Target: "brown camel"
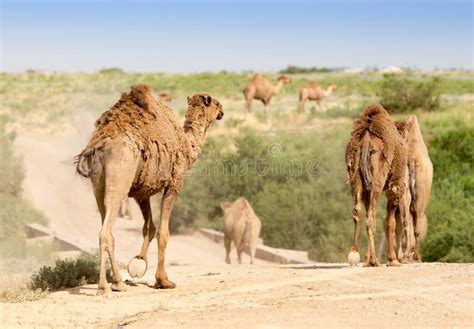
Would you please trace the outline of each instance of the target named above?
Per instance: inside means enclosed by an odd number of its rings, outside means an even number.
[[[348,258],[350,264],[357,264],[360,258],[359,250],[360,216],[362,202],[365,206],[367,219],[366,226],[368,237],[368,245],[365,266],[379,266],[375,250],[375,237],[376,211],[380,195],[384,191],[386,191],[387,199],[386,234],[388,241],[388,265],[395,266],[401,265],[397,259],[394,246],[395,230],[395,213],[406,188],[407,172],[407,154],[406,143],[398,132],[395,124],[382,106],[377,104],[369,106],[365,109],[359,118],[354,121],[350,140],[346,150],[346,161],[349,179],[354,203],[353,220],[355,225],[353,243]]]
[[[224,225],[224,243],[226,251],[226,263],[230,264],[230,254],[232,240],[236,247],[238,258],[238,263],[242,264],[242,254],[246,246],[249,245],[250,253],[250,264],[254,263],[256,248],[257,243],[261,228],[261,222],[254,212],[248,201],[245,198],[241,197],[232,203],[233,202],[226,201],[221,203],[220,206],[223,211],[225,220]]]
[[[246,112],[249,113],[251,109],[250,106],[253,99],[261,100],[264,105],[264,109],[265,113],[268,113],[268,109],[269,103],[273,95],[279,93],[284,85],[291,82],[291,78],[286,75],[281,75],[278,79],[277,85],[273,86],[270,80],[260,74],[256,74],[252,79],[245,87],[243,91],[245,99],[246,105],[245,103]]]
[[[156,231],[152,216],[149,197],[163,190],[160,222],[157,233],[159,253],[154,288],[175,288],[175,284],[169,280],[165,270],[165,251],[169,235],[169,221],[171,210],[183,183],[186,174],[200,154],[205,134],[210,124],[215,120],[223,117],[222,105],[218,101],[207,94],[197,94],[188,98],[188,110],[186,114],[183,128],[179,126],[178,119],[171,109],[162,102],[157,101],[147,85],[138,85],[132,87],[128,94],[124,93],[119,101],[97,120],[96,127],[86,148],[76,157],[77,165],[76,169],[79,174],[91,179],[97,203],[102,219],[102,228],[99,235],[100,249],[100,276],[97,293],[105,293],[110,290],[105,274],[106,251],[109,256],[113,274],[112,290],[122,291],[126,289],[121,277],[114,254],[114,241],[112,230],[121,202],[127,195],[134,198],[139,204],[145,221],[143,228],[143,244],[140,252],[129,264],[129,272],[134,262],[147,265],[147,251]],[[144,273],[129,273],[133,276],[142,276]]]
[[[411,115],[405,122],[401,121],[396,122],[397,128],[406,142],[408,150],[408,156],[407,160],[408,170],[408,179],[407,198],[410,202],[409,206],[410,214],[404,218],[397,216],[397,248],[399,251],[399,258],[402,262],[421,261],[421,257],[419,251],[419,245],[425,236],[427,229],[427,222],[426,211],[430,195],[433,175],[433,166],[416,117],[415,115]],[[402,243],[404,239],[406,243],[405,252],[403,252]]]
[[[169,94],[165,92],[162,92],[158,94],[160,102],[161,101],[168,102],[172,100],[172,96]]]
[[[132,205],[132,199],[127,197],[126,197],[121,204],[118,216],[122,218],[128,219],[132,219],[132,214],[131,209]],[[172,96],[168,93],[164,92],[162,92],[158,94],[158,98],[159,100],[164,102],[168,102],[172,100]]]
[[[315,101],[317,110],[320,111],[321,107],[320,103],[323,98],[328,98],[337,87],[335,84],[330,84],[325,91],[319,84],[314,82],[310,82],[301,89],[299,95],[299,99],[298,112],[304,112],[304,105],[307,100]]]

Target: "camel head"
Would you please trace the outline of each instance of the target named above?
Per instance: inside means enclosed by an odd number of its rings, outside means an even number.
[[[233,202],[228,201],[224,201],[220,203],[220,207],[222,210],[224,214],[225,214],[227,210],[231,207],[232,203]]]
[[[163,93],[159,93],[159,95],[158,95],[160,100],[163,101],[167,102],[172,100],[172,96],[169,94],[165,92],[161,92]]]
[[[332,90],[330,91],[337,89],[337,85],[333,83],[332,83],[328,85],[328,89]]]
[[[277,81],[280,82],[280,81],[284,84],[291,83],[292,81],[291,77],[290,77],[287,75],[282,75],[278,77]]]
[[[206,123],[208,127],[214,120],[221,120],[224,115],[221,103],[216,99],[205,93],[200,93],[195,95],[188,98],[188,112],[186,115],[187,118],[189,113],[193,118],[204,116],[206,119]]]

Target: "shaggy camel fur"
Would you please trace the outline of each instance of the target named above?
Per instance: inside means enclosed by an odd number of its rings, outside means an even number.
[[[346,150],[346,160],[348,175],[354,203],[353,218],[355,226],[352,247],[348,257],[349,263],[354,264],[360,260],[359,249],[359,240],[361,204],[364,203],[367,218],[366,227],[368,238],[368,245],[365,266],[379,266],[375,250],[375,237],[376,211],[380,195],[385,189],[387,197],[386,233],[388,241],[388,265],[396,266],[400,264],[397,259],[394,246],[395,230],[395,213],[406,188],[407,172],[407,155],[406,144],[389,115],[381,105],[371,105],[366,108],[358,119],[354,121],[350,140]]]
[[[132,199],[127,197],[126,197],[121,204],[118,216],[122,218],[128,219],[132,219],[132,214],[131,209],[132,205]],[[158,97],[159,101],[168,102],[172,100],[172,96],[168,93],[164,92],[158,93]]]
[[[183,183],[186,174],[200,154],[205,134],[210,124],[215,120],[224,117],[221,103],[207,94],[197,94],[188,98],[188,107],[183,128],[179,126],[178,118],[169,107],[155,99],[149,87],[145,85],[132,86],[128,94],[124,93],[119,101],[111,108],[102,114],[96,123],[96,127],[87,146],[76,158],[77,164],[76,169],[79,174],[91,179],[97,203],[102,219],[102,228],[99,235],[100,249],[100,276],[97,293],[105,293],[110,290],[105,275],[106,251],[109,256],[113,274],[112,290],[122,291],[126,289],[121,277],[114,254],[114,239],[112,233],[112,227],[116,219],[121,201],[127,196],[135,198],[141,209],[144,219],[142,248],[138,256],[133,259],[140,259],[147,264],[146,257],[147,251],[156,231],[152,216],[149,197],[163,190],[160,222],[157,233],[159,253],[154,288],[174,288],[176,285],[168,279],[164,266],[166,245],[169,238],[169,221],[171,210]]]
[[[300,91],[299,95],[299,99],[298,112],[303,112],[306,100],[315,101],[317,110],[320,111],[321,107],[320,103],[323,98],[328,98],[337,87],[335,84],[330,84],[327,88],[327,90],[322,89],[322,87],[318,83],[312,82],[304,86]]]
[[[257,243],[261,228],[261,222],[254,212],[248,201],[245,198],[241,197],[232,203],[228,201],[223,202],[219,205],[223,211],[225,220],[224,225],[224,243],[226,251],[226,263],[230,264],[230,260],[231,242],[233,241],[237,251],[238,259],[238,263],[242,264],[242,254],[247,244],[249,245],[250,253],[250,264],[254,263],[256,248]]]
[[[417,261],[421,261],[421,257],[419,251],[419,245],[425,236],[427,229],[427,224],[426,209],[428,205],[433,176],[433,166],[416,117],[412,115],[404,122],[397,121],[396,124],[399,131],[407,143],[408,153],[407,163],[408,167],[408,179],[407,198],[410,202],[409,207],[411,216],[407,216],[404,218],[397,216],[397,246],[399,258],[402,262]],[[402,240],[406,240],[405,252],[402,251]]]
[[[278,83],[273,87],[272,82],[260,74],[256,74],[252,79],[245,87],[243,91],[245,99],[245,104],[246,112],[250,114],[252,100],[255,99],[262,101],[264,105],[264,110],[267,114],[269,104],[272,96],[280,92],[284,84],[291,83],[291,78],[286,75],[281,75],[278,79]]]

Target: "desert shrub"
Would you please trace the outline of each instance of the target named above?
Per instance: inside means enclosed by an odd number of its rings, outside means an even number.
[[[300,67],[293,65],[289,65],[284,69],[279,71],[279,73],[284,74],[289,74],[308,73],[326,73],[331,72],[333,71],[329,68],[325,67]]]
[[[70,288],[79,286],[88,283],[88,284],[97,283],[99,279],[99,258],[98,254],[85,254],[74,260],[67,259],[63,260],[57,259],[54,267],[48,266],[44,266],[37,272],[31,278],[30,288],[33,290],[39,289],[43,291],[47,290],[54,291],[65,288]],[[107,268],[106,275],[109,282],[112,278],[110,268]]]
[[[440,100],[441,91],[440,88],[440,78],[436,77],[420,80],[416,80],[405,75],[389,74],[385,74],[379,93],[381,98],[380,103],[391,113],[410,113],[416,110],[420,109],[424,111],[436,111],[441,109]]]
[[[426,261],[474,262],[474,142],[474,130],[467,125],[463,124],[454,129],[436,136],[430,143],[430,154],[434,167],[434,178],[432,192],[427,213],[428,217],[428,232],[426,240],[422,246],[422,255]]]
[[[121,68],[117,67],[113,67],[109,68],[104,68],[99,70],[99,74],[125,74],[125,73]]]

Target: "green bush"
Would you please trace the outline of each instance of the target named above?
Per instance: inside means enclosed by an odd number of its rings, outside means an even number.
[[[41,289],[43,291],[56,291],[65,288],[70,288],[79,286],[85,284],[90,284],[97,283],[99,278],[99,257],[97,253],[93,255],[83,255],[75,260],[65,260],[57,259],[54,267],[44,266],[36,273],[31,278],[30,288],[33,290]],[[110,268],[107,268],[106,275],[109,282],[112,278]]]
[[[430,155],[434,165],[434,178],[432,192],[428,209],[428,232],[426,240],[422,246],[422,255],[426,261],[474,262],[474,132],[473,128],[463,124],[434,138],[430,145]]]
[[[379,94],[381,98],[380,103],[391,113],[411,113],[419,109],[426,111],[436,111],[440,110],[440,97],[441,93],[440,84],[440,79],[436,77],[428,79],[416,80],[405,75],[391,74],[386,74],[384,77]]]

